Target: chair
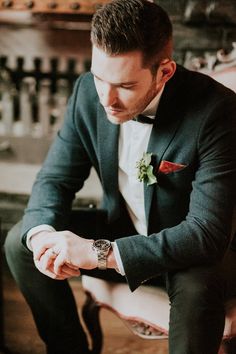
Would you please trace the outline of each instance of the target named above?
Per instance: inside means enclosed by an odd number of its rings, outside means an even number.
[[[114,283],[84,275],[82,278],[82,286],[86,294],[86,300],[82,309],[82,316],[91,337],[92,347],[92,354],[100,354],[102,349],[103,337],[101,326],[99,320],[99,313],[102,308],[106,308],[119,317],[134,334],[144,339],[167,339],[169,327],[169,312],[170,308],[168,296],[165,291],[160,288],[142,285],[133,293],[130,292],[127,284],[123,283]],[[219,354],[236,354],[236,297],[226,303],[226,318],[223,338],[221,347]]]

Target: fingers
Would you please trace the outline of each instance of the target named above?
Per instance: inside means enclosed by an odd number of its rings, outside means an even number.
[[[53,250],[52,248],[48,248],[42,255],[39,260],[37,257],[36,260],[39,261],[41,269],[44,271],[46,271],[57,256],[57,255]]]
[[[46,252],[53,247],[54,243],[50,242],[50,243],[45,244],[40,247],[38,247],[38,248],[34,250],[34,259],[36,260],[40,260],[40,259],[45,253]]]
[[[70,263],[71,262],[67,262],[64,264],[70,268],[70,269],[77,270],[79,269],[79,267]]]
[[[76,276],[80,276],[80,272],[79,268],[69,263],[66,259],[62,251],[59,255],[52,249],[54,248],[48,248],[44,253],[39,260],[37,259],[34,260],[36,266],[39,271],[53,279],[57,279],[61,280],[66,279],[70,277]]]
[[[71,277],[80,276],[80,274],[81,274],[79,269],[75,270],[76,269],[72,269],[66,265],[62,266],[59,273],[56,274],[54,271],[54,266],[53,264],[49,266],[46,270],[41,268],[41,265],[39,261],[35,261],[35,265],[40,272],[45,275],[53,279],[58,280],[63,280],[67,279]]]
[[[77,269],[72,269],[65,264],[61,267],[58,273],[55,273],[54,268],[54,263],[52,263],[49,267],[49,269],[48,270],[55,275],[56,278],[55,279],[61,278],[65,279],[76,276],[80,276],[80,271],[77,267]]]
[[[80,272],[79,267],[80,267],[80,263],[85,266],[85,270],[88,263],[84,254],[87,254],[86,250],[87,250],[86,246],[88,241],[83,239],[76,235],[67,231],[62,232],[46,232],[37,237],[37,235],[32,239],[33,243],[32,245],[34,256],[34,261],[38,269],[44,274],[49,276],[54,279],[62,279],[67,278],[73,276],[79,276]],[[82,251],[79,252],[82,254],[78,254],[78,249]]]
[[[67,278],[71,277],[75,277],[76,275],[76,277],[81,275],[80,270],[78,268],[74,269],[73,269],[65,264],[60,268],[60,273],[62,276],[66,276]],[[58,274],[59,276],[59,273]]]
[[[45,270],[41,268],[41,265],[39,261],[35,260],[35,262],[34,262],[37,269],[43,274],[53,279],[56,279],[61,280],[66,279],[62,276],[57,276],[54,272],[49,269]]]
[[[78,270],[78,267],[71,265],[70,267],[70,263],[68,259],[65,254],[65,252],[61,251],[57,256],[54,262],[54,272],[55,274],[59,274],[61,273],[61,269],[65,264],[67,271],[71,271],[72,272]]]

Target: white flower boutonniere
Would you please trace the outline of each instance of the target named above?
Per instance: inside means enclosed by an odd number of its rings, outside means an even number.
[[[151,159],[152,153],[143,153],[143,157],[136,163],[136,167],[138,170],[138,172],[137,177],[140,182],[144,182],[147,183],[148,186],[153,184],[156,183],[157,183],[157,179],[155,175],[153,173],[153,167],[151,164]]]

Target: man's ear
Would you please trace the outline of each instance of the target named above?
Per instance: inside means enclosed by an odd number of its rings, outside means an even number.
[[[160,69],[159,67],[161,77],[161,81],[163,84],[167,82],[174,74],[176,70],[176,65],[175,61],[167,59],[165,60],[163,60],[160,64]]]

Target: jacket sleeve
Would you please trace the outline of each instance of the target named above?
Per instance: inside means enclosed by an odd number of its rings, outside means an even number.
[[[230,240],[232,217],[235,201],[236,159],[236,95],[232,94],[226,98],[221,99],[202,123],[196,135],[196,149],[198,157],[198,163],[192,185],[187,215],[176,225],[164,228],[160,232],[152,234],[148,237],[137,235],[130,236],[116,240],[124,267],[127,280],[132,291],[136,289],[141,283],[162,273],[200,265],[215,263],[222,259]],[[187,137],[186,144],[190,143]]]
[[[76,120],[79,117],[78,104],[79,91],[82,78],[81,76],[75,85],[72,95],[69,102],[64,122],[61,129],[58,133],[50,149],[43,165],[36,178],[28,205],[25,211],[22,228],[23,243],[25,243],[25,238],[27,233],[31,228],[41,224],[47,224],[52,226],[57,230],[63,230],[68,223],[68,219],[70,214],[72,202],[75,196],[75,193],[81,189],[90,172],[91,164],[89,157],[84,148],[76,127]]]

